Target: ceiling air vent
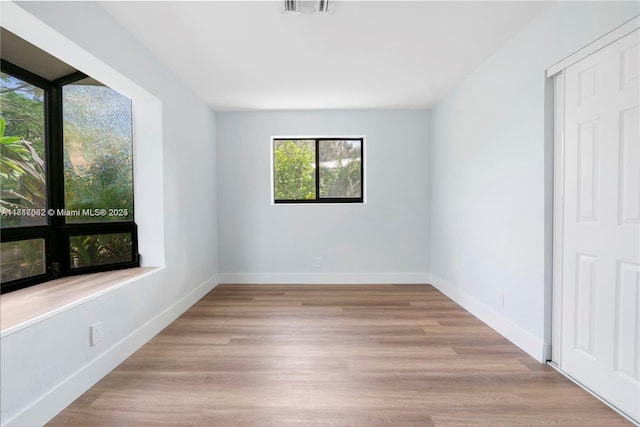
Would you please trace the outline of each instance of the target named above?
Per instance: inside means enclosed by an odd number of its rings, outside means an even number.
[[[329,0],[318,0],[314,3],[316,3],[315,8],[315,12],[318,13],[330,13],[329,6]]]
[[[300,1],[298,0],[284,0],[285,5],[284,12],[287,13],[299,13],[300,9]]]
[[[293,14],[311,14],[315,13],[320,14],[333,14],[333,4],[328,0],[284,0],[284,13]]]

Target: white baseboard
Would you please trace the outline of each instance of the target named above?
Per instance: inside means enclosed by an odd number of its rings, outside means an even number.
[[[239,283],[256,284],[424,284],[428,282],[429,276],[427,273],[222,273],[218,275],[219,283],[224,283],[235,284]]]
[[[170,306],[107,350],[103,353],[25,408],[3,424],[3,426],[41,426],[45,424],[106,375],[209,292],[218,284],[218,277],[214,276],[203,283],[191,292]]]
[[[509,319],[501,315],[479,301],[467,293],[450,284],[435,274],[431,274],[431,278],[430,282],[434,287],[506,338],[527,353],[540,362],[545,363],[548,359],[550,352],[550,345],[514,323]]]

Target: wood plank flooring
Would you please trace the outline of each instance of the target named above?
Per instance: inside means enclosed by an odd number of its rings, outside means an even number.
[[[220,285],[47,424],[51,426],[287,426],[396,426],[400,427],[451,426],[627,426],[629,422],[549,367],[537,362],[429,285]]]

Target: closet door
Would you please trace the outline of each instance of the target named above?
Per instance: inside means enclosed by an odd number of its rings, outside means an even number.
[[[637,30],[567,68],[564,73],[565,90],[563,198],[561,337],[561,369],[636,420],[640,420],[640,273],[639,230],[640,208],[639,34]]]

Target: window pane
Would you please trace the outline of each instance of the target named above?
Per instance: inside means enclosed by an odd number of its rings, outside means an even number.
[[[0,73],[0,135],[2,139],[0,161],[0,208],[4,214],[0,218],[1,227],[29,226],[46,224],[46,217],[44,213],[46,209],[44,132],[44,90],[5,73]]]
[[[113,233],[111,234],[83,235],[70,237],[70,268],[77,268],[127,262],[132,262],[132,240],[131,233]]]
[[[112,89],[101,85],[89,78],[63,87],[65,209],[74,212],[66,217],[67,223],[118,221],[133,221],[133,174],[132,151],[132,105],[131,100]]]
[[[274,195],[276,200],[294,200],[315,199],[316,193],[315,170],[315,140],[274,140]]]
[[[2,283],[46,273],[45,264],[45,239],[32,239],[28,240],[9,242],[0,242],[1,278]]]
[[[319,143],[319,155],[320,169],[319,173],[320,181],[320,198],[360,198],[362,195],[362,165],[361,161],[362,153],[362,145],[360,140],[321,140]]]

